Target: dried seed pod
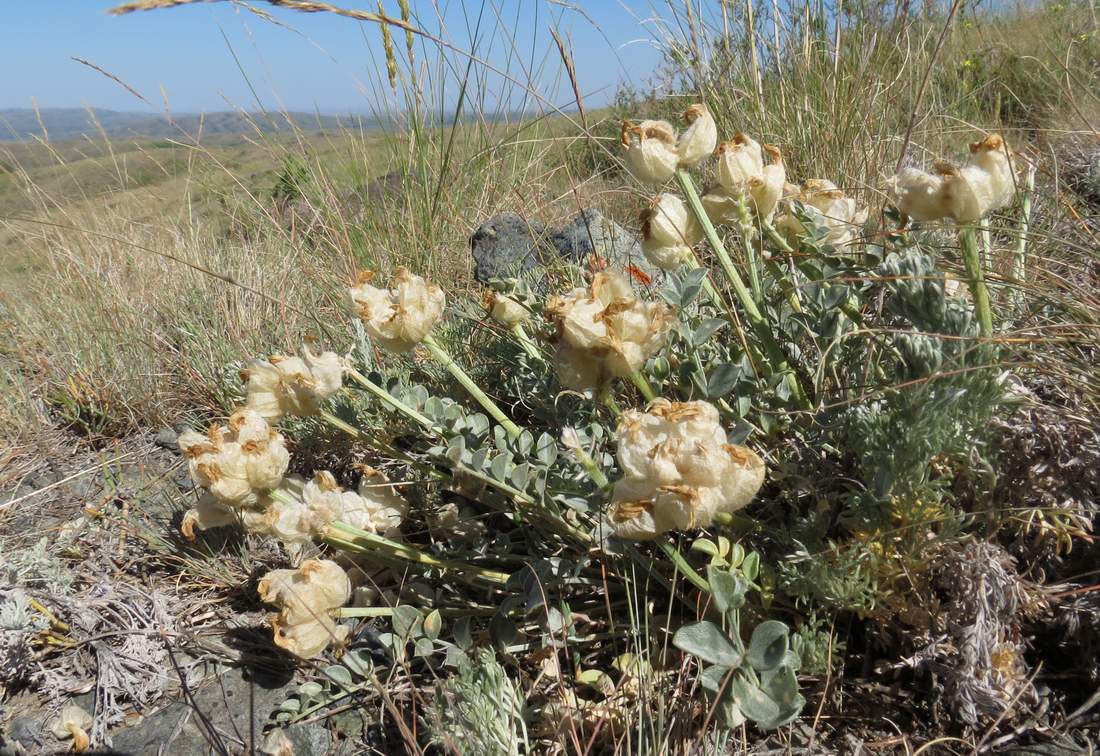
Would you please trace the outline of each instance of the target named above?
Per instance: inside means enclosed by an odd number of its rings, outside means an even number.
[[[558,326],[559,347],[555,354],[559,375],[567,386],[581,390],[597,387],[613,376],[628,376],[642,367],[647,359],[655,354],[667,340],[671,317],[668,307],[660,302],[646,302],[636,297],[627,279],[614,273],[603,272],[596,275],[589,289],[576,289],[564,295],[553,297],[548,304],[547,314]]]
[[[750,448],[728,444],[715,407],[702,401],[680,403],[657,398],[644,413],[634,410],[623,413],[619,422],[618,459],[624,476],[615,486],[608,518],[617,537],[635,540],[649,540],[664,532],[675,529],[685,530],[709,525],[717,512],[731,512],[748,505],[764,481],[764,462]]]
[[[383,348],[393,352],[407,352],[426,337],[442,314],[445,304],[445,295],[439,287],[429,284],[422,278],[412,274],[404,268],[397,268],[389,289],[376,288],[369,283],[372,277],[369,273],[361,276],[358,284],[348,291],[355,314],[363,320],[368,332]]]
[[[686,126],[678,141],[677,149],[680,167],[691,168],[695,167],[714,152],[717,141],[717,127],[713,117],[705,105],[701,104],[695,104],[688,108],[681,116]]]
[[[621,141],[625,151],[625,162],[628,169],[639,181],[652,184],[661,184],[669,180],[675,172],[680,160],[677,148],[677,139],[675,131],[669,123],[664,121],[646,120],[638,124],[628,121],[623,122],[621,132]]]

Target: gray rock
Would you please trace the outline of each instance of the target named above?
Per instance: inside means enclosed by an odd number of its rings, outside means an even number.
[[[175,429],[169,427],[165,427],[157,431],[154,440],[154,444],[159,447],[174,452],[179,452],[179,447],[177,439],[179,435]]]
[[[291,688],[285,684],[253,679],[251,675],[240,669],[232,669],[194,689],[191,694],[145,717],[140,723],[111,733],[113,751],[135,756],[169,753],[178,756],[202,756],[220,750],[212,747],[211,743],[220,741],[229,752],[251,752],[262,743],[262,731],[273,710],[290,694]]]
[[[326,756],[332,752],[332,739],[328,730],[320,725],[312,724],[295,724],[287,727],[283,730],[284,734],[293,746],[294,756]]]
[[[525,219],[515,213],[507,212],[496,215],[485,222],[476,230],[471,239],[471,249],[475,264],[474,275],[479,282],[486,283],[494,278],[512,277],[542,266],[553,257],[553,251],[546,242],[546,228],[537,221]]]
[[[613,269],[623,271],[629,266],[634,266],[655,280],[660,276],[661,271],[653,266],[646,260],[637,237],[605,216],[597,208],[588,208],[575,217],[569,224],[551,234],[550,241],[562,257],[576,265],[586,266],[593,257],[605,259]]]
[[[14,753],[19,753],[22,747],[24,753],[46,743],[40,734],[39,724],[32,716],[18,716],[11,721],[10,725],[11,743],[6,745]]]

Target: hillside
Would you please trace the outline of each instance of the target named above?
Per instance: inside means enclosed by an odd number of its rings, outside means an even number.
[[[206,136],[262,132],[267,133],[290,132],[291,125],[306,131],[372,128],[376,125],[372,118],[359,115],[331,116],[302,112],[232,112],[164,114],[119,111],[96,108],[51,108],[41,109],[0,109],[0,141],[18,141],[42,135],[43,127],[52,141],[78,138],[84,135],[97,136],[104,134],[112,138],[136,137],[163,138],[202,133]]]

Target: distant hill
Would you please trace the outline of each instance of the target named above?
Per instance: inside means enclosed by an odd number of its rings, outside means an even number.
[[[37,111],[30,109],[0,109],[0,141],[16,141],[42,134],[44,125],[51,141],[67,140],[86,135],[93,137],[100,136],[100,128],[111,138],[139,137],[148,138],[164,138],[203,134],[207,136],[252,133],[258,128],[265,132],[289,132],[289,122],[306,131],[370,128],[378,125],[368,116],[320,116],[308,112],[260,113],[215,112],[203,114],[189,113],[172,115],[170,119],[163,115],[100,109],[64,108],[48,108]]]

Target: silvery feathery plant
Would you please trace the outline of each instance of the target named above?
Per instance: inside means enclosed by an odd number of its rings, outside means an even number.
[[[895,339],[868,331],[869,300],[892,272],[908,276],[904,240],[870,244],[863,233],[868,211],[826,179],[789,184],[780,149],[739,133],[723,143],[705,105],[685,111],[683,132],[662,120],[623,124],[624,164],[639,181],[659,188],[674,179],[681,193],[660,192],[641,212],[644,253],[667,274],[659,291],[636,272],[549,270],[538,291],[521,279],[496,281],[482,303],[449,303],[441,288],[400,267],[387,280],[366,272],[347,291],[354,326],[353,347],[343,355],[306,344],[298,355],[254,359],[241,370],[245,399],[224,424],[181,435],[179,443],[202,495],[183,520],[187,538],[211,527],[236,524],[285,543],[296,566],[267,574],[259,583],[260,597],[278,610],[269,619],[277,645],[305,659],[357,644],[348,620],[388,616],[393,626],[374,656],[353,647],[339,673],[339,689],[282,712],[290,719],[345,694],[380,661],[466,670],[440,693],[466,702],[454,726],[483,728],[485,698],[467,672],[475,667],[503,675],[484,649],[512,655],[640,639],[638,627],[623,631],[612,607],[646,604],[657,585],[676,625],[674,644],[707,664],[698,677],[729,728],[747,719],[768,730],[789,723],[803,708],[796,677],[801,662],[788,625],[773,619],[742,629],[740,612],[755,591],[757,616],[776,600],[774,571],[732,540],[755,534],[762,525],[749,508],[768,476],[766,442],[781,433],[810,437],[830,398],[855,398],[856,389],[835,377],[863,372],[865,385],[886,387],[919,361],[936,360],[916,332]],[[903,174],[894,183],[899,208],[922,220],[941,210],[964,224],[1005,203],[1003,143],[991,137],[975,148],[973,164],[952,173]],[[641,700],[637,679],[663,689],[662,672],[621,661],[617,685],[606,670],[587,671],[602,700],[586,700],[568,690],[544,697],[542,734],[566,727],[621,733]],[[292,418],[315,418],[369,448],[373,467],[358,465],[354,489],[331,471],[290,475]],[[380,584],[387,572],[418,571],[431,588],[413,607],[402,596],[351,602],[359,584]],[[981,272],[967,265],[983,335],[989,333]],[[692,590],[711,600],[714,618],[683,617]],[[701,529],[720,534],[682,553],[676,534]],[[716,183],[699,193],[692,174],[713,156]],[[922,324],[909,296],[893,314],[916,331]],[[497,737],[508,751],[518,731],[513,720]],[[441,637],[445,618],[454,618],[454,643]],[[331,558],[309,556],[314,543],[326,544]],[[696,555],[712,556],[701,575]]]

